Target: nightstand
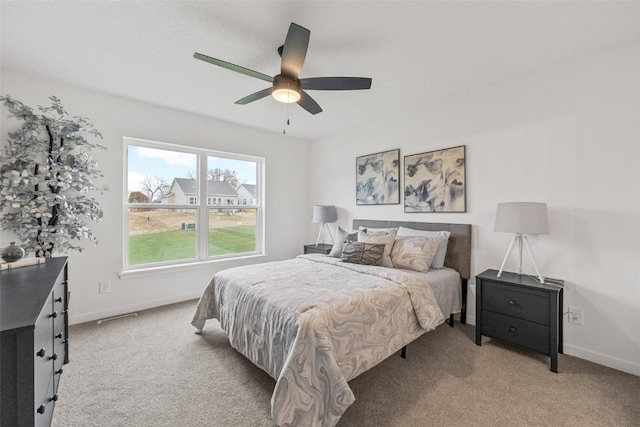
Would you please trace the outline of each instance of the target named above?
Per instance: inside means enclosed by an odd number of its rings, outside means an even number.
[[[307,244],[309,245],[304,245],[304,254],[307,254],[316,253],[328,255],[330,252],[333,246],[332,244],[318,244],[317,246],[314,244]]]
[[[563,353],[562,345],[563,337],[563,287],[557,284],[541,283],[531,277],[508,272],[503,272],[500,278],[497,277],[498,270],[488,270],[476,276],[476,344],[481,345],[482,335],[532,350],[550,357],[550,371],[557,372],[558,353]]]

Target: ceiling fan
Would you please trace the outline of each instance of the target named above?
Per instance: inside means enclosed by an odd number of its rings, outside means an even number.
[[[331,77],[299,78],[300,73],[307,53],[310,35],[310,30],[291,22],[284,44],[277,49],[281,59],[281,73],[273,77],[235,64],[194,52],[194,58],[252,77],[272,83],[272,87],[267,88],[247,96],[234,103],[244,105],[271,95],[278,101],[284,103],[297,103],[311,114],[318,114],[323,110],[315,100],[308,95],[304,90],[353,90],[370,89],[372,78],[354,77]]]

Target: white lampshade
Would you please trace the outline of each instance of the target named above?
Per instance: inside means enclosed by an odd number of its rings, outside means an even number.
[[[336,207],[332,205],[316,205],[313,207],[312,222],[315,223],[331,223],[336,222],[337,218],[337,214]]]
[[[499,232],[506,232],[528,234],[549,234],[547,207],[545,203],[533,202],[509,202],[505,203],[498,203],[497,208],[495,222],[494,231]]]

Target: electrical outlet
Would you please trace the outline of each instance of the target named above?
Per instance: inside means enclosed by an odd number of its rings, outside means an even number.
[[[99,293],[101,294],[105,293],[109,293],[111,289],[111,284],[109,280],[104,280],[106,281],[99,281]]]
[[[569,323],[571,323],[579,325],[583,325],[583,310],[580,308],[569,307],[568,310],[568,319]]]

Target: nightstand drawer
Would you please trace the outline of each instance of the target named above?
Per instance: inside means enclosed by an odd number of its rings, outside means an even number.
[[[509,289],[509,286],[490,282],[484,282],[484,286],[482,292],[482,309],[504,314],[509,316],[539,323],[545,325],[549,325],[550,316],[549,309],[549,298],[548,294],[544,293],[539,294],[534,291],[522,291],[513,289]]]
[[[536,323],[497,313],[490,311],[482,310],[482,334],[537,351],[546,355],[550,355],[550,346],[549,327]]]

